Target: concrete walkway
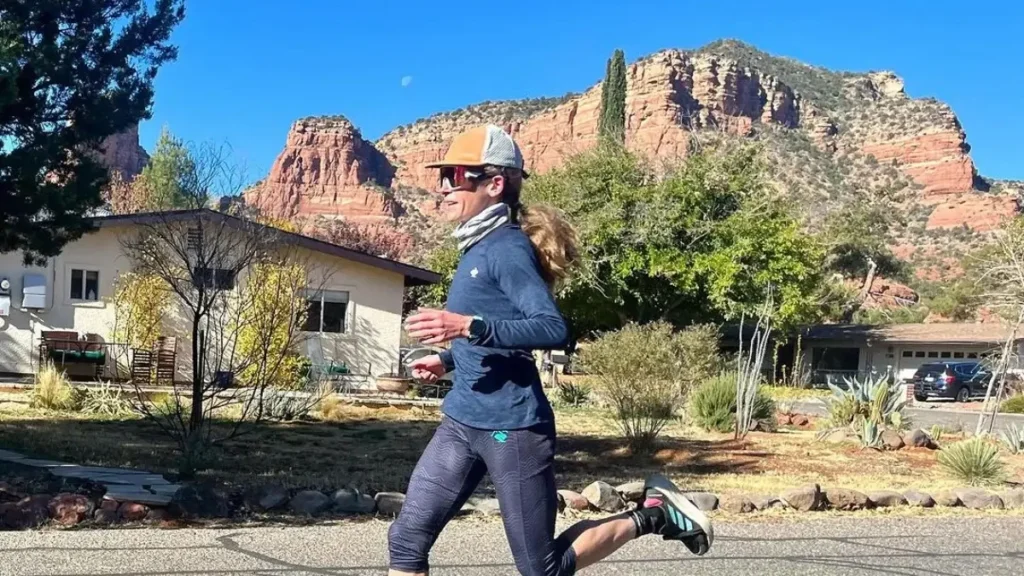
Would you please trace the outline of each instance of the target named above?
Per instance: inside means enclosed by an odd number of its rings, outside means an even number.
[[[0,450],[0,460],[26,466],[44,469],[55,476],[89,480],[106,486],[107,490],[105,497],[121,502],[129,501],[154,506],[167,506],[179,488],[178,484],[170,483],[161,475],[146,471],[126,469],[85,466],[43,459],[34,459],[12,451]]]

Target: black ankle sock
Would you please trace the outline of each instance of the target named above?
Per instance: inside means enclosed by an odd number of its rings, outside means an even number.
[[[631,513],[631,517],[635,523],[638,537],[649,534],[659,533],[664,528],[666,521],[664,510],[659,506],[650,508],[642,508]]]

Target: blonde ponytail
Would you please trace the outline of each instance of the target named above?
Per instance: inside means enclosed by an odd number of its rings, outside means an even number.
[[[579,260],[579,240],[577,232],[564,216],[563,212],[549,205],[532,205],[528,207],[520,205],[518,211],[518,220],[523,231],[528,236],[536,251],[540,265],[542,276],[553,291],[568,278],[572,268]]]

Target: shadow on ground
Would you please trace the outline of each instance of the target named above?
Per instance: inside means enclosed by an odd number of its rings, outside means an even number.
[[[348,486],[366,491],[404,491],[414,467],[438,423],[436,414],[405,414],[398,418],[366,418],[344,422],[316,421],[285,423],[259,423],[239,437],[225,441],[211,453],[201,478],[243,487],[274,484],[293,489],[309,488],[327,490]],[[63,416],[50,419],[1,416],[0,421],[0,447],[38,457],[95,466],[137,468],[168,475],[173,481],[178,458],[175,443],[153,423],[136,419],[71,419]],[[651,454],[632,454],[621,437],[606,435],[566,434],[559,437],[556,470],[560,486],[577,490],[598,479],[614,484],[640,479],[656,471],[696,475],[753,472],[762,454],[732,440],[713,441],[665,438]],[[228,423],[216,424],[215,435],[229,431]]]

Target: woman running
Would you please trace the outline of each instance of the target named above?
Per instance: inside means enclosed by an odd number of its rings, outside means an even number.
[[[454,386],[443,402],[443,419],[413,472],[404,506],[389,532],[390,575],[429,574],[428,554],[443,528],[458,513],[487,472],[494,484],[507,536],[519,573],[531,576],[565,576],[605,558],[629,541],[650,533],[681,542],[698,556],[710,549],[714,534],[709,520],[664,477],[655,475],[646,481],[647,499],[639,509],[597,521],[580,521],[556,538],[554,533],[558,504],[554,468],[556,432],[553,410],[544,393],[532,351],[556,349],[566,345],[569,330],[553,299],[553,287],[564,278],[577,252],[576,238],[570,226],[552,209],[526,208],[519,202],[524,173],[521,151],[510,136],[498,126],[486,125],[456,136],[442,161],[428,167],[440,169],[441,212],[447,220],[459,223],[454,233],[462,255],[453,279],[445,310],[419,310],[406,321],[409,336],[429,345],[451,342],[450,350],[412,362],[413,377],[431,382],[454,369]]]

